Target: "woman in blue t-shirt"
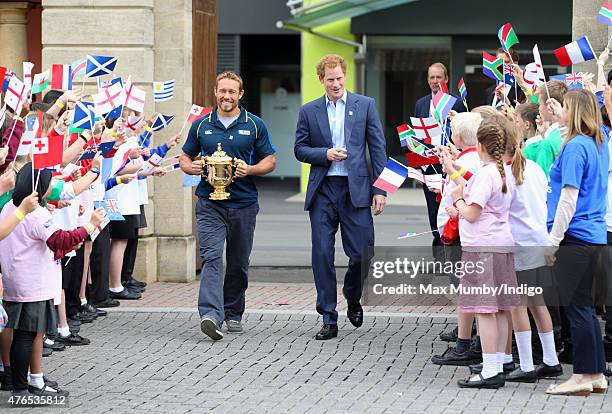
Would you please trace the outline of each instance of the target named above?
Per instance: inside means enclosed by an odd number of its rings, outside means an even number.
[[[551,254],[547,257],[554,262],[554,273],[558,288],[560,305],[564,306],[570,325],[573,348],[574,374],[564,383],[550,386],[546,393],[558,395],[588,395],[592,392],[604,393],[608,385],[603,373],[605,369],[605,361],[602,338],[598,319],[594,309],[593,289],[595,273],[599,272],[607,242],[606,225],[605,221],[608,178],[609,154],[607,150],[607,138],[603,136],[600,128],[602,121],[597,99],[594,94],[586,90],[572,90],[565,95],[563,107],[552,98],[547,103],[551,111],[558,115],[569,131],[561,150],[550,171],[548,199],[548,220],[549,240],[553,250],[560,248],[555,257]]]

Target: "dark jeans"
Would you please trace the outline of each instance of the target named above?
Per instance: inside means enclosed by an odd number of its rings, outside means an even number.
[[[567,235],[560,244],[553,270],[556,281],[559,287],[559,296],[562,304],[566,305],[563,309],[569,323],[572,342],[574,373],[579,374],[602,373],[605,369],[605,360],[602,337],[598,319],[595,311],[593,299],[594,274],[598,271],[599,259],[605,247],[590,244]]]
[[[252,248],[257,215],[259,210],[258,202],[241,209],[225,208],[215,201],[199,198],[196,205],[196,218],[200,253],[203,260],[200,281],[198,308],[201,317],[209,317],[213,319],[220,325],[226,320],[241,320],[245,307],[245,293],[248,286],[248,273],[249,259]],[[226,271],[223,277],[223,250],[226,243]]]

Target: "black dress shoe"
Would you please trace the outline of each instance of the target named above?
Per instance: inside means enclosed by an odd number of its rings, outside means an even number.
[[[506,375],[506,381],[512,382],[533,383],[537,382],[537,375],[535,370],[527,372],[522,371],[520,367],[514,370]]]
[[[451,330],[446,332],[442,332],[439,336],[442,341],[456,343],[456,342],[458,338],[458,327],[455,327],[455,328]]]
[[[146,289],[143,287],[132,284],[128,282],[127,282],[123,284],[124,288],[125,288],[133,292],[139,293],[143,293]]]
[[[503,368],[504,374],[506,374],[512,372],[516,369],[514,362],[508,362],[510,363],[505,363],[503,364]],[[474,374],[478,374],[482,372],[482,363],[471,365],[469,367],[471,373]]]
[[[79,335],[72,333],[65,337],[64,337],[59,334],[56,336],[55,341],[61,343],[65,344],[67,346],[81,346],[90,344],[90,340]]]
[[[70,317],[70,319],[80,321],[78,322],[85,323],[90,323],[97,318],[97,314],[91,314],[87,313],[77,312],[76,314]]]
[[[93,307],[100,308],[105,308],[116,307],[120,305],[120,302],[116,300],[111,298],[108,298],[102,302],[94,303]]]
[[[2,379],[2,381],[0,385],[0,390],[5,391],[12,391],[13,389],[12,374],[11,367],[9,366],[4,366],[4,375]]]
[[[362,326],[363,322],[363,309],[359,301],[347,301],[348,308],[347,311],[347,316],[349,320],[353,326],[358,327]]]
[[[79,305],[78,310],[78,312],[86,314],[95,315],[97,315],[97,309],[89,303],[85,303],[84,305]]]
[[[337,324],[324,324],[320,331],[316,334],[315,339],[318,340],[328,340],[337,337],[338,333],[338,329]]]
[[[147,283],[145,282],[138,281],[138,280],[132,277],[130,277],[127,281],[127,283],[143,288],[147,286]]]
[[[538,378],[551,378],[559,376],[563,374],[563,370],[562,365],[558,364],[554,366],[550,366],[544,363],[542,363],[535,368],[535,372]]]
[[[106,310],[96,308],[97,315],[100,317],[108,316],[107,315],[107,311],[104,311]]]
[[[111,299],[126,300],[137,300],[141,298],[141,294],[140,293],[132,292],[128,289],[123,288],[123,290],[119,292],[115,292],[109,291],[109,296]]]
[[[484,379],[480,373],[478,375],[480,379],[475,381],[470,381],[470,378],[462,379],[458,381],[458,386],[462,388],[474,388],[497,389],[502,387],[505,385],[504,374],[498,373],[496,376]]]
[[[457,352],[455,347],[450,347],[441,355],[436,355],[431,358],[431,361],[435,364],[439,365],[462,366],[467,366],[479,363],[481,361],[481,357],[471,349],[462,353]]]

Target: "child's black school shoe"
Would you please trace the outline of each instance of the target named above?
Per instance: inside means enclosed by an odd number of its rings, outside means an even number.
[[[558,364],[554,366],[550,366],[544,363],[540,364],[540,365],[536,366],[535,371],[538,378],[550,378],[557,377],[563,374],[563,370],[562,365]]]
[[[478,363],[482,361],[479,355],[470,349],[462,353],[458,352],[455,347],[450,347],[441,355],[434,355],[430,360],[435,364],[440,365],[463,366],[467,366]]]
[[[538,378],[535,369],[531,371],[527,372],[522,371],[520,367],[506,375],[505,380],[509,382],[536,383]]]
[[[504,374],[498,373],[496,376],[488,378],[483,378],[482,374],[478,374],[479,380],[472,381],[468,378],[462,379],[458,381],[458,386],[461,388],[474,388],[497,389],[502,387],[505,385],[505,381]]]

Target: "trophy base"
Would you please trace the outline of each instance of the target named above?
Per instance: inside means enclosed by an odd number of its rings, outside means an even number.
[[[229,193],[222,190],[220,191],[216,190],[209,195],[209,199],[212,200],[218,201],[227,200],[231,197]]]

